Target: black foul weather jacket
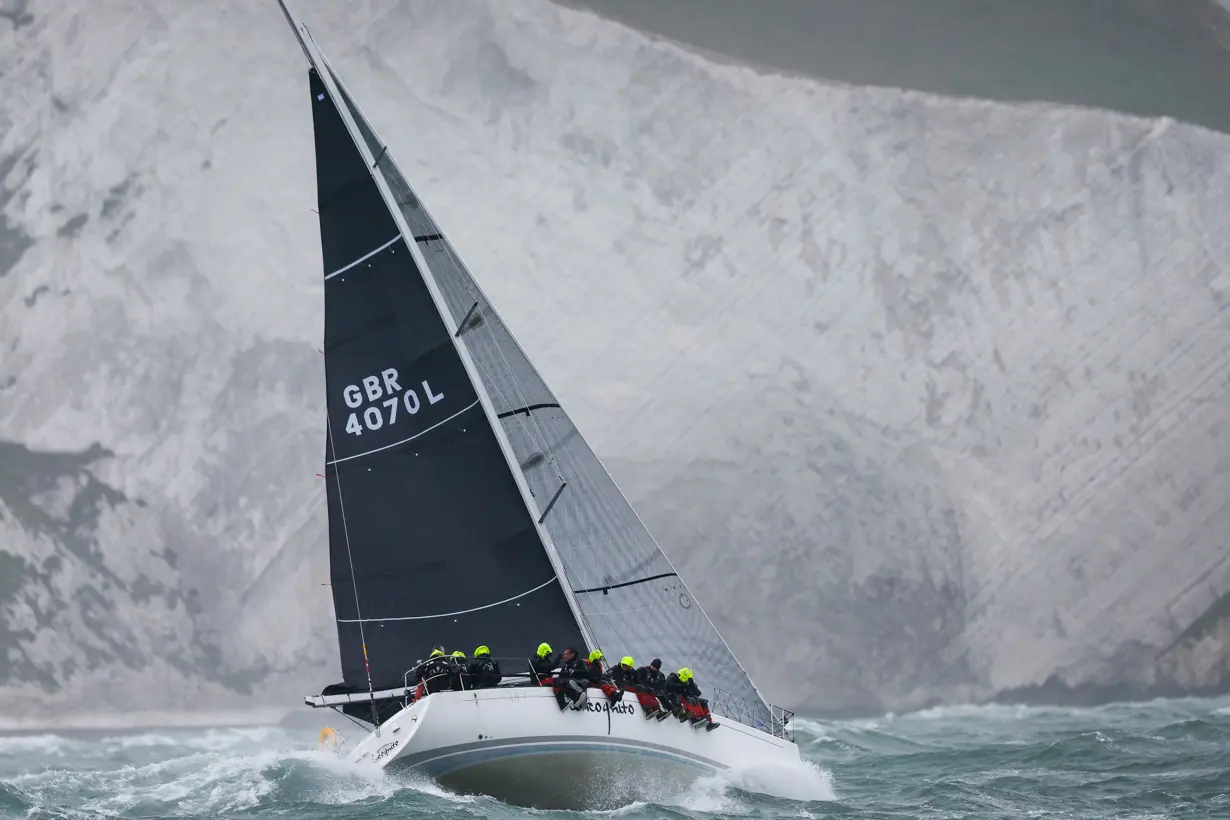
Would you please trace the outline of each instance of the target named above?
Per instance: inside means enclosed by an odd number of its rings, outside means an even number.
[[[545,656],[532,658],[530,664],[532,672],[540,678],[550,677],[555,669],[560,665],[560,656],[556,653],[549,653]]]
[[[470,683],[473,688],[489,688],[497,686],[502,678],[498,662],[489,657],[482,657],[471,663],[468,670],[470,678]]]
[[[585,667],[587,679],[590,684],[596,686],[601,684],[604,676],[604,672],[602,668],[601,661],[589,661],[587,660],[582,662]]]
[[[578,657],[574,657],[571,661],[566,661],[561,664],[559,673],[557,677],[562,680],[572,679],[584,683],[588,683],[590,678],[590,674],[587,662]]]
[[[635,673],[637,685],[644,691],[654,693],[662,689],[665,684],[665,678],[660,671],[651,666],[645,666],[637,669]]]
[[[416,682],[423,682],[429,692],[438,692],[449,688],[449,677],[450,669],[448,659],[440,657],[430,659],[419,667],[416,677]]]
[[[667,677],[665,689],[669,694],[693,698],[700,698],[701,692],[693,680],[681,681],[676,673],[673,673]]]
[[[611,683],[620,689],[629,689],[634,687],[637,683],[635,670],[629,669],[619,665],[610,670],[610,677]]]

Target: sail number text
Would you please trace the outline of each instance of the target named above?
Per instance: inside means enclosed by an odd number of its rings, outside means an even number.
[[[395,424],[402,415],[416,415],[423,405],[432,405],[444,399],[444,393],[434,393],[427,380],[421,381],[422,397],[415,388],[403,389],[398,382],[398,370],[389,367],[378,374],[363,378],[360,385],[352,384],[345,387],[342,392],[346,405],[354,411],[349,414],[345,427],[346,433],[359,436],[365,428],[372,431],[380,429],[386,424]],[[372,403],[360,412],[365,401]]]

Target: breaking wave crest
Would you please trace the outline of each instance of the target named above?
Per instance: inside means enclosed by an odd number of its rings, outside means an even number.
[[[389,798],[400,787],[374,772],[350,766],[335,757],[316,753],[304,742],[297,749],[276,729],[239,729],[198,732],[95,737],[26,736],[0,739],[0,771],[5,779],[0,791],[0,816],[31,813],[59,817],[208,816],[290,805],[334,805]],[[40,760],[41,767],[28,766],[30,759]]]

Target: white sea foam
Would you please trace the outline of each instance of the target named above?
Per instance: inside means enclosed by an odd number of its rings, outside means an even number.
[[[74,741],[68,738],[52,734],[0,736],[0,756],[18,755],[30,753],[45,756],[56,756],[62,754],[66,748],[72,745]]]
[[[758,762],[698,779],[683,795],[673,802],[683,808],[710,813],[741,813],[742,801],[737,792],[747,792],[803,802],[836,800],[836,795],[831,774],[813,762],[804,760],[797,762]]]
[[[350,764],[333,755],[296,747],[287,734],[273,728],[213,730],[196,735],[146,734],[79,740],[47,735],[0,739],[0,752],[5,752],[11,772],[20,753],[45,762],[42,768],[4,773],[7,780],[37,805],[62,805],[62,795],[77,796],[80,810],[94,816],[115,816],[127,813],[213,815],[254,808],[279,790],[290,789],[295,793],[278,796],[289,800],[335,805],[387,798],[410,785],[387,777],[377,769]],[[64,763],[54,768],[44,766],[48,756]],[[116,766],[116,759],[145,759]]]

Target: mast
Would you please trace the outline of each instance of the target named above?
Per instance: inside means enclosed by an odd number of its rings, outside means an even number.
[[[462,339],[462,333],[447,307],[438,285],[383,175],[376,170],[379,163],[388,153],[382,151],[381,157],[373,156],[339,90],[328,62],[303,24],[296,21],[285,0],[277,0],[310,64],[317,72],[345,125],[356,148],[364,160],[383,201],[414,261],[437,312],[447,328],[454,348],[477,395],[487,423],[497,440],[508,470],[515,482],[524,505],[587,647],[593,649],[600,647],[569,583],[560,555],[543,523],[546,516],[538,508],[495,410],[485,385]]]

